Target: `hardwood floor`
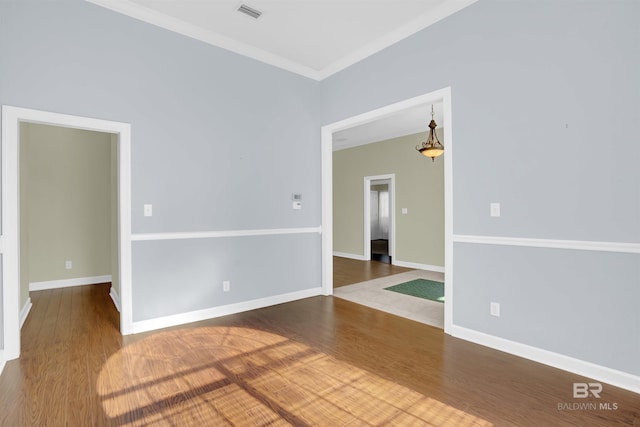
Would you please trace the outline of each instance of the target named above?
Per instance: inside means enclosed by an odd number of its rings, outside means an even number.
[[[379,425],[402,426],[588,426],[637,425],[640,418],[640,396],[605,384],[600,399],[572,399],[573,382],[590,382],[585,378],[447,336],[441,330],[339,299],[321,296],[150,333],[121,337],[118,331],[118,314],[108,296],[109,284],[31,292],[34,305],[22,331],[22,358],[8,362],[0,379],[0,426],[67,426],[156,425],[189,426],[247,425],[342,426]],[[599,409],[601,404],[608,404],[612,410]]]
[[[362,261],[333,256],[333,274],[334,288],[344,286],[378,278],[401,273],[412,270],[413,269],[401,267],[390,264],[377,261]]]

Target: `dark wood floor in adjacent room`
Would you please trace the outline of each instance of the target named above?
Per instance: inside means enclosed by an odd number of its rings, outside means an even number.
[[[234,425],[355,426],[367,425],[413,426],[587,426],[640,425],[640,396],[605,384],[600,399],[572,399],[572,383],[589,381],[575,375],[447,336],[441,330],[332,297],[321,296],[151,333],[122,337],[119,333],[118,315],[110,300],[108,284],[30,293],[34,306],[22,330],[22,358],[8,362],[0,379],[0,426],[96,426],[135,425],[208,426]],[[558,405],[595,404],[598,409],[562,410]],[[599,409],[601,403],[617,404],[616,410]]]
[[[410,268],[401,267],[378,261],[363,261],[333,256],[333,282],[334,288],[353,284],[401,273],[413,270]]]

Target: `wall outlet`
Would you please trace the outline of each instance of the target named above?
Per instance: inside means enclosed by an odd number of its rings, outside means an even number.
[[[145,217],[151,217],[153,214],[153,209],[151,204],[144,204],[143,208],[143,212]]]
[[[500,317],[500,304],[496,302],[491,302],[490,305],[490,313],[491,315],[496,317]]]
[[[501,213],[501,207],[499,202],[494,202],[490,203],[490,216],[493,217],[500,217]]]
[[[65,262],[65,269],[72,269],[72,261],[69,260]]]
[[[226,292],[230,291],[230,281],[226,280],[224,281],[223,282],[223,291]]]

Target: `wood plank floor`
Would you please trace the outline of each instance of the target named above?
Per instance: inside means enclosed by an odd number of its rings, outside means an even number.
[[[588,382],[584,378],[447,336],[441,330],[338,299],[321,296],[151,333],[122,337],[118,332],[118,315],[109,298],[109,284],[32,292],[33,308],[22,330],[22,358],[8,362],[0,379],[0,426],[103,426],[138,425],[199,426],[238,425],[351,426],[374,425],[405,426],[587,426],[640,425],[640,396],[605,384],[600,399],[572,399],[573,382]],[[608,404],[611,410],[601,409],[600,404]]]
[[[333,282],[334,288],[344,286],[400,273],[413,270],[411,269],[377,261],[362,261],[346,258],[333,256]]]

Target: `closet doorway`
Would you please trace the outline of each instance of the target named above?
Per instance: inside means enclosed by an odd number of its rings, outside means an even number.
[[[389,250],[390,220],[389,180],[371,181],[370,200],[370,240],[371,260],[374,260],[386,263],[391,264],[391,258]]]
[[[375,260],[391,264],[395,249],[395,173],[386,175],[364,177],[364,223],[365,227],[364,234],[364,260]]]

